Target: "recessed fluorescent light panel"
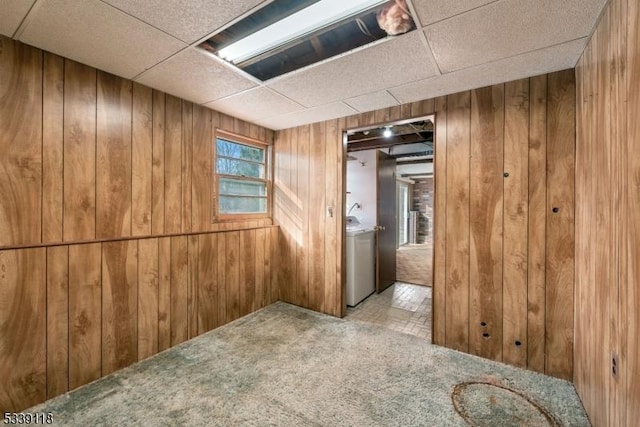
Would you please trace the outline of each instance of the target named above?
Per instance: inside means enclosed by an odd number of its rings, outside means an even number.
[[[200,47],[218,56],[262,81],[287,73],[384,38],[388,36],[385,23],[396,18],[403,20],[402,32],[406,32],[415,29],[415,25],[404,0],[276,0],[202,43]]]

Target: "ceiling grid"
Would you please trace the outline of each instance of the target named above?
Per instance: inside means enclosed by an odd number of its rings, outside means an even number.
[[[138,82],[211,108],[276,130],[457,92],[574,67],[607,0],[411,0],[407,0],[419,29],[403,35],[392,37],[264,82],[258,80],[196,47],[200,42],[271,1],[260,0],[138,0],[5,0],[0,18],[0,33],[34,46]]]

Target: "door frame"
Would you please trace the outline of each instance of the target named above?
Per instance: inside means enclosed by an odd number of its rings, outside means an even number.
[[[407,216],[410,211],[411,199],[411,195],[409,189],[410,184],[399,179],[396,179],[396,184],[397,188],[396,193],[398,212],[398,217],[396,226],[397,240],[397,248],[405,244],[409,244],[409,229],[408,218],[401,218],[400,215],[405,213],[404,211],[400,212],[400,190],[405,189],[407,194],[405,198],[406,210]],[[402,220],[404,222],[403,231],[406,236],[406,241],[401,244],[400,224]]]
[[[339,129],[342,137],[340,150],[341,172],[342,174],[338,190],[341,194],[337,195],[336,200],[341,200],[341,207],[346,206],[347,167],[347,159],[348,133],[353,132],[369,130],[384,127],[390,125],[397,125],[410,123],[426,119],[431,119],[434,125],[433,132],[433,170],[434,189],[433,208],[434,213],[432,221],[434,245],[432,252],[432,277],[436,277],[433,271],[435,268],[435,241],[436,227],[435,214],[436,200],[437,154],[436,146],[437,130],[437,113],[434,111],[430,113],[392,121],[378,122],[367,126],[347,127],[347,121],[343,121],[345,126]],[[341,226],[341,243],[340,247],[341,261],[340,275],[341,287],[340,310],[340,317],[345,317],[347,308],[346,303],[346,216],[344,209],[340,209],[338,222]],[[433,296],[435,285],[432,280],[432,313],[431,332],[433,338],[434,332],[434,308],[435,300]]]

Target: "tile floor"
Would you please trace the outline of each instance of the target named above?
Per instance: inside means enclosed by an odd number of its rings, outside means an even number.
[[[380,294],[373,294],[355,307],[347,307],[346,320],[378,325],[385,328],[420,337],[431,343],[432,287],[397,282]]]
[[[401,246],[396,253],[396,278],[400,282],[431,286],[432,282],[432,262],[433,254],[431,241],[426,244],[409,244]]]

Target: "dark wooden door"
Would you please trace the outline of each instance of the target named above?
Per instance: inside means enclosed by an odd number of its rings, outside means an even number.
[[[381,292],[395,282],[396,278],[396,192],[396,179],[395,175],[396,163],[395,159],[385,153],[378,151],[378,157],[377,214],[378,218],[377,227],[377,293]]]

